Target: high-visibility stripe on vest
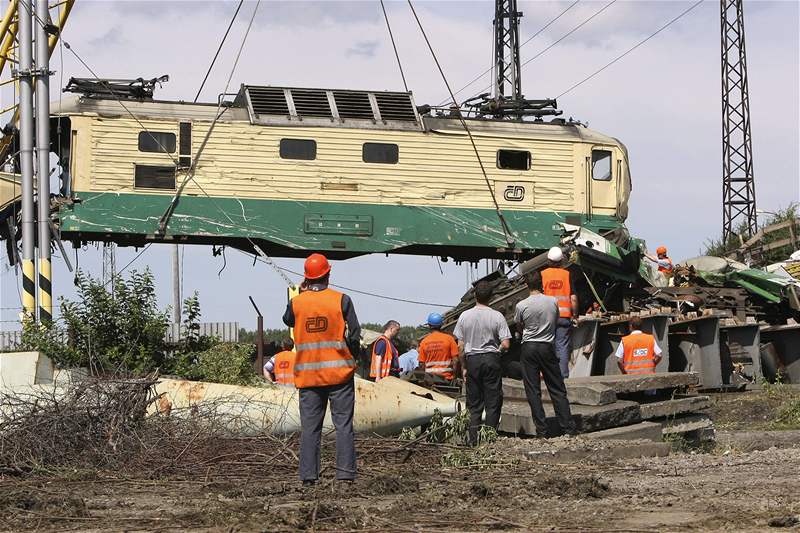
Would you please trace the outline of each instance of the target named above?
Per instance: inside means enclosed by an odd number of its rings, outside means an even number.
[[[295,386],[301,388],[335,385],[350,381],[355,371],[356,363],[351,354],[344,339],[346,324],[342,311],[342,294],[329,288],[319,291],[305,291],[294,297],[291,302],[295,320],[294,332],[296,356],[293,369]]]
[[[276,384],[284,386],[289,386],[294,387],[295,382],[294,373],[294,367],[296,354],[292,351],[281,351],[274,356],[274,367],[273,372]]]
[[[572,318],[572,303],[571,298],[572,292],[569,271],[565,269],[557,267],[552,267],[541,270],[541,274],[544,294],[556,298],[559,308],[559,316],[562,318]]]
[[[623,367],[627,374],[650,374],[655,373],[655,340],[654,336],[644,333],[634,333],[622,338],[623,350]]]
[[[397,350],[386,336],[382,335],[373,343],[370,371],[370,377],[374,378],[379,377],[383,378],[389,376],[393,368],[399,372],[398,359],[398,354]],[[380,340],[384,340],[386,344],[385,353],[382,355],[376,353],[376,348]]]
[[[419,352],[419,361],[425,364],[425,372],[427,373],[439,375],[445,379],[450,380],[454,379],[454,370],[453,360],[458,357],[458,347],[455,339],[451,336],[440,331],[434,331],[420,341]]]
[[[673,272],[673,264],[671,260],[667,257],[666,257],[662,260],[666,260],[669,264],[669,267],[658,266],[658,271],[667,274],[672,274]]]

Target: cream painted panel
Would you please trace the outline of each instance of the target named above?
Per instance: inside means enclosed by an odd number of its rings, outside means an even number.
[[[252,126],[248,123],[218,123],[215,128],[200,159],[195,178],[208,194],[228,197],[363,202],[374,202],[492,208],[492,199],[468,139],[463,136],[394,131]],[[488,138],[476,136],[476,143],[490,181],[523,181],[533,183],[536,209],[575,210],[574,142]],[[170,158],[164,154],[138,152],[137,139],[141,126],[131,119],[95,118],[93,125],[92,190],[133,191],[133,163],[170,164]],[[317,141],[317,159],[313,161],[281,160],[278,155],[279,141],[283,138],[312,138]],[[362,162],[361,145],[367,141],[399,144],[400,162],[395,165],[368,164]],[[532,167],[530,171],[511,171],[496,169],[497,148],[522,149],[532,151]],[[178,122],[141,120],[146,129],[178,133]],[[197,152],[207,131],[208,123],[195,123],[192,131],[193,153]],[[187,194],[204,194],[198,187],[190,181],[185,190]],[[351,185],[348,190],[323,187],[331,183]],[[506,209],[531,209],[527,206],[504,205]]]

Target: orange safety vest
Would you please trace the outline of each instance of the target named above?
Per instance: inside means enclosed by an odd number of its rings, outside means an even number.
[[[667,274],[672,274],[673,270],[673,264],[671,260],[667,256],[663,259],[669,262],[669,267],[663,267],[659,265],[658,267],[658,271]]]
[[[396,362],[398,355],[397,350],[386,336],[382,335],[373,343],[370,371],[370,377],[375,378],[379,376],[382,378],[389,376],[392,369],[392,364]],[[386,343],[386,349],[384,355],[377,354],[375,350],[379,340],[383,339]]]
[[[572,305],[571,298],[572,292],[571,288],[569,271],[565,269],[557,267],[543,269],[541,273],[544,294],[556,298],[559,308],[559,316],[562,318],[572,318]]]
[[[273,372],[275,379],[275,383],[281,385],[294,387],[295,383],[294,370],[294,366],[296,355],[294,351],[281,351],[274,356],[274,368]]]
[[[293,369],[295,386],[301,388],[335,385],[347,382],[352,378],[355,371],[356,363],[348,348],[344,338],[346,323],[342,311],[342,294],[329,288],[319,291],[305,291],[294,297],[291,302],[295,320],[294,333],[296,355]]]
[[[419,350],[419,361],[425,364],[425,372],[432,374],[439,375],[445,379],[450,380],[454,380],[454,361],[458,356],[458,346],[455,340],[452,336],[440,331],[434,331],[420,341]]]
[[[655,339],[653,335],[642,333],[634,333],[622,338],[623,350],[623,367],[627,374],[651,374],[655,373]]]

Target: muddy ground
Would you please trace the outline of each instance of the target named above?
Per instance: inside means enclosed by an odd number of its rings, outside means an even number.
[[[450,445],[414,444],[376,437],[358,439],[360,477],[354,485],[333,483],[331,466],[332,440],[325,445],[323,481],[314,489],[301,489],[296,478],[296,442],[290,440],[283,449],[254,449],[245,454],[238,450],[226,458],[226,445],[221,445],[217,456],[196,464],[188,473],[163,476],[156,472],[95,471],[79,469],[0,477],[0,530],[148,531],[192,530],[197,531],[451,531],[558,530],[641,531],[662,530],[772,530],[777,527],[798,527],[800,516],[800,443],[782,443],[783,448],[749,451],[732,446],[674,452],[668,456],[618,460],[608,451],[636,444],[624,441],[599,443],[582,438],[542,441],[505,438],[471,451]],[[779,403],[764,391],[715,397],[712,414],[726,431],[763,430],[763,441],[770,442],[774,422],[794,395],[784,393]],[[766,402],[771,408],[755,410]]]

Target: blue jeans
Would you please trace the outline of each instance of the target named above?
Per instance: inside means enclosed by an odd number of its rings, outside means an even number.
[[[559,366],[563,378],[569,378],[569,363],[571,354],[572,346],[571,338],[572,328],[571,320],[566,318],[559,318],[555,330],[555,349],[559,362]]]

